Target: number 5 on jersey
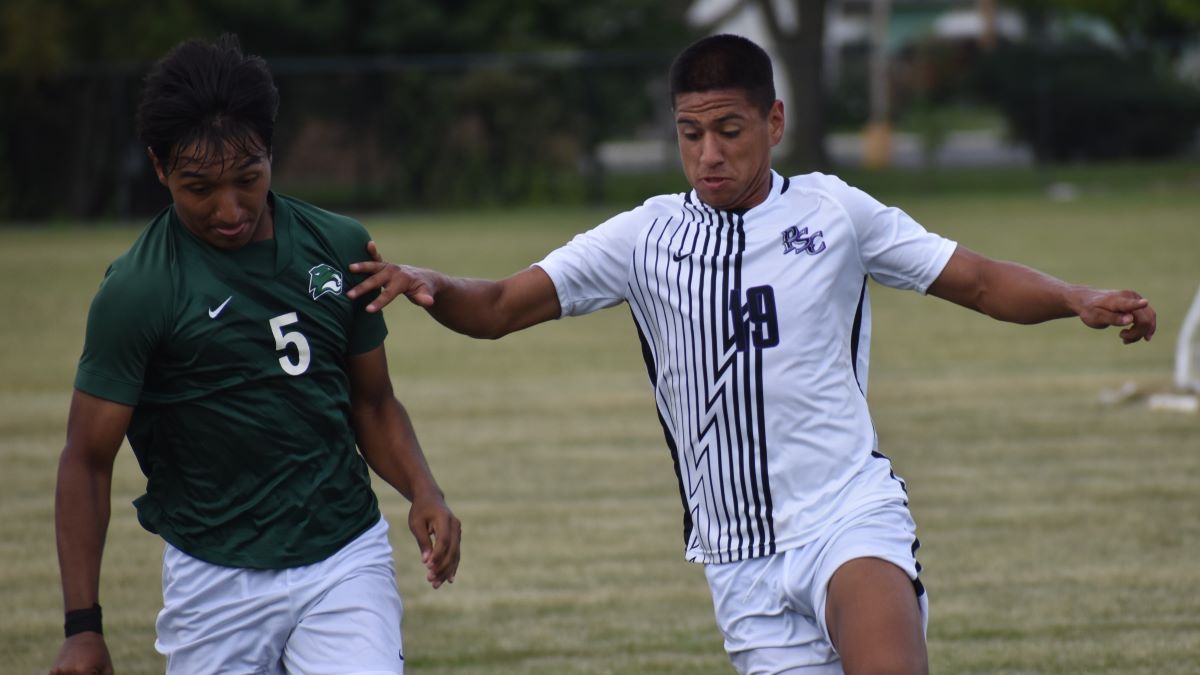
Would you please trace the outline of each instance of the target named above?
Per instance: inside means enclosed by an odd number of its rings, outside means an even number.
[[[307,370],[311,360],[309,343],[303,334],[298,331],[283,332],[284,327],[298,322],[298,317],[295,311],[272,318],[268,321],[275,340],[276,350],[286,352],[277,360],[285,373],[294,376],[302,374]],[[296,358],[294,362],[285,350],[289,344],[295,346]]]

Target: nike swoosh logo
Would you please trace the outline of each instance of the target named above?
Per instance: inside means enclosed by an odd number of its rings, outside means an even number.
[[[211,319],[215,319],[224,309],[232,299],[232,295],[227,298],[227,299],[214,309],[210,308],[208,311],[208,314]]]
[[[691,255],[688,253],[677,253],[673,252],[672,257],[675,262],[679,262],[688,258]]]

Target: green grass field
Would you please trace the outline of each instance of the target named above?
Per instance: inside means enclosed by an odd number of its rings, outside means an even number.
[[[874,335],[870,396],[883,449],[908,481],[932,606],[929,640],[933,671],[947,673],[1200,673],[1200,416],[1101,405],[1098,394],[1131,380],[1144,390],[1169,389],[1175,336],[1200,279],[1200,189],[1192,182],[1117,192],[1094,190],[1067,204],[1047,200],[1040,191],[1008,190],[997,196],[912,196],[899,202],[927,226],[993,256],[1023,261],[1079,283],[1136,288],[1154,301],[1161,319],[1153,343],[1122,347],[1114,331],[1094,332],[1073,319],[1029,328],[1000,324],[934,299],[873,287]],[[628,312],[624,308],[540,327],[498,342],[478,342],[446,332],[412,306],[389,308],[389,356],[397,392],[412,414],[431,464],[464,526],[464,556],[456,584],[434,592],[425,584],[400,497],[379,489],[392,529],[404,602],[406,652],[412,673],[729,673],[701,568],[682,561],[679,501]],[[133,240],[135,227],[0,228],[0,461],[0,672],[45,673],[60,642],[62,617],[52,524],[55,469],[87,306],[107,263]],[[472,275],[497,276],[519,269],[608,213],[588,210],[549,210],[364,219],[390,258]],[[158,608],[161,541],[138,528],[131,504],[144,483],[130,452],[121,451],[101,589],[109,641],[119,673],[161,673],[163,663],[153,649],[153,621]]]

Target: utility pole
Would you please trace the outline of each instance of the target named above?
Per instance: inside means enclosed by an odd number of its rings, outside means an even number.
[[[995,48],[997,40],[996,35],[996,5],[995,0],[978,0],[978,9],[981,21],[981,30],[979,38],[979,45],[982,51],[990,51]]]
[[[868,168],[884,168],[891,164],[891,141],[889,67],[887,50],[888,30],[890,19],[890,0],[872,0],[870,22],[871,48],[869,64],[869,120],[864,133],[864,165]]]

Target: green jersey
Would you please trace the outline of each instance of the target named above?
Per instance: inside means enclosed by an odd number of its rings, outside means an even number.
[[[358,222],[274,193],[274,238],[231,250],[216,249],[194,236],[178,219],[172,206],[155,218],[126,253],[111,265],[90,308],[85,344],[74,386],[85,393],[135,407],[127,437],[147,480],[146,492],[134,502],[142,526],[194,557],[224,566],[270,569],[298,566],[325,559],[381,517],[365,462],[357,450],[351,419],[347,357],[377,348],[387,335],[382,316],[365,312],[368,297],[351,302],[343,293],[359,281],[348,274],[349,263],[365,258],[368,234]]]

